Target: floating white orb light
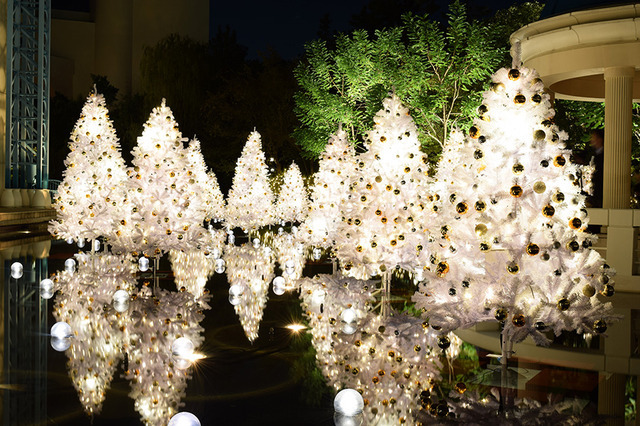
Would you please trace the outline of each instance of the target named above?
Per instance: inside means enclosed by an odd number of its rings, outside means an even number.
[[[59,352],[62,352],[68,349],[71,345],[71,339],[69,338],[60,338],[52,337],[50,343],[53,349]]]
[[[214,248],[212,251],[212,257],[215,259],[219,259],[221,256],[220,250],[218,248]]]
[[[353,323],[356,321],[357,315],[356,317],[356,313],[352,308],[348,308],[344,310],[343,310],[341,314],[340,314],[342,321],[343,321],[348,324]]]
[[[85,245],[85,240],[83,238],[79,238],[77,244],[77,245],[79,248],[83,248]]]
[[[53,338],[60,338],[58,339],[68,338],[72,336],[72,331],[71,327],[68,323],[64,322],[57,322],[50,328],[50,333]]]
[[[20,279],[23,275],[23,265],[19,262],[14,262],[13,264],[12,262],[10,269],[11,277],[15,279]]]
[[[124,312],[128,310],[129,306],[130,294],[126,291],[121,289],[114,293],[112,302],[114,309],[118,312]]]
[[[65,271],[67,271],[69,273],[73,273],[75,272],[76,262],[73,258],[70,258],[65,261]]]
[[[196,416],[189,412],[180,412],[175,415],[169,420],[168,426],[202,426],[199,420]]]
[[[334,408],[335,412],[344,416],[355,416],[362,412],[364,405],[364,401],[360,393],[353,389],[342,389],[336,396],[334,400]]]
[[[258,238],[254,238],[252,241],[253,247],[255,248],[259,248],[260,246],[260,240]]]
[[[184,359],[188,359],[192,356],[195,349],[193,342],[189,339],[185,337],[180,337],[173,342],[172,347],[172,352],[173,356]]]
[[[239,304],[243,295],[244,291],[244,287],[240,284],[233,284],[229,289],[229,300],[230,304],[234,305],[234,306]]]
[[[149,260],[148,258],[143,256],[144,257],[140,257],[139,262],[139,270],[142,272],[146,272],[149,268]]]
[[[285,279],[281,276],[276,276],[273,280],[272,285],[272,289],[275,295],[280,295],[284,294],[286,285]]]
[[[224,260],[225,259],[216,259],[215,264],[215,271],[216,273],[221,274],[225,272],[226,268],[226,264]]]
[[[43,299],[49,299],[53,296],[54,290],[53,292],[54,285],[53,281],[51,279],[45,278],[40,283],[40,294]]]

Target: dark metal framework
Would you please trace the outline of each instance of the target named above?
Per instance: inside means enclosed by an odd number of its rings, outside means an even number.
[[[51,0],[9,0],[7,6],[7,72],[6,165],[6,187],[11,188],[48,188],[48,164],[49,106],[49,91]]]
[[[47,409],[47,351],[48,347],[47,326],[47,301],[40,297],[39,282],[48,276],[48,259],[35,259],[31,257],[23,257],[4,261],[4,281],[4,358],[4,379],[8,389],[3,392],[2,415],[0,419],[3,425],[45,424]],[[23,277],[17,279],[10,276],[10,264],[17,261],[21,262],[24,267]]]

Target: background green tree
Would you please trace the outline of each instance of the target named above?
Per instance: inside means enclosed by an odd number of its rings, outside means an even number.
[[[488,77],[498,68],[510,64],[508,36],[519,27],[538,18],[541,7],[538,3],[528,3],[510,8],[489,18],[471,19],[464,4],[457,1],[450,5],[445,25],[426,15],[405,14],[402,19],[402,25],[373,31],[356,30],[349,34],[339,34],[335,39],[335,48],[325,40],[316,40],[306,45],[306,55],[294,71],[300,89],[295,95],[295,111],[301,124],[294,132],[294,137],[307,157],[316,158],[331,134],[341,122],[353,140],[362,141],[365,131],[372,126],[372,119],[389,90],[393,89],[408,107],[420,131],[422,148],[435,161],[449,132],[455,126],[466,127],[474,115],[480,94],[488,81]]]

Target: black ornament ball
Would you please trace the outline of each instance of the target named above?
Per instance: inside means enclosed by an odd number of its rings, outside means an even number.
[[[441,349],[446,350],[450,345],[450,339],[445,335],[443,335],[438,337],[437,344]]]
[[[535,323],[534,326],[536,330],[541,332],[546,330],[546,324],[543,322],[541,321],[539,321]]]
[[[557,308],[561,311],[565,311],[569,309],[570,305],[570,301],[566,298],[562,298],[558,300],[557,304]]]
[[[494,317],[495,315],[496,320],[501,322],[505,320],[507,316],[508,312],[506,309],[502,308],[498,308],[496,311]]]
[[[610,284],[606,284],[603,288],[601,292],[602,295],[608,297],[610,297],[614,295],[615,294],[615,290],[613,286]]]
[[[607,326],[606,322],[602,319],[598,320],[596,320],[593,325],[593,329],[595,332],[600,334],[606,332],[607,328]]]

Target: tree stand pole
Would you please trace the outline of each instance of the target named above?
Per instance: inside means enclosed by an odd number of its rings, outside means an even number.
[[[501,356],[500,360],[501,366],[501,378],[500,401],[500,405],[499,412],[504,413],[513,410],[513,395],[509,388],[508,377],[508,360],[512,354],[513,342],[506,337],[504,330],[501,330]]]
[[[381,280],[381,289],[382,293],[381,304],[381,314],[383,318],[388,316],[390,312],[390,295],[391,297],[390,290],[390,271],[388,270],[382,273]]]
[[[157,256],[153,258],[153,294],[157,296],[159,284],[158,274],[157,274],[159,267],[159,259]]]

